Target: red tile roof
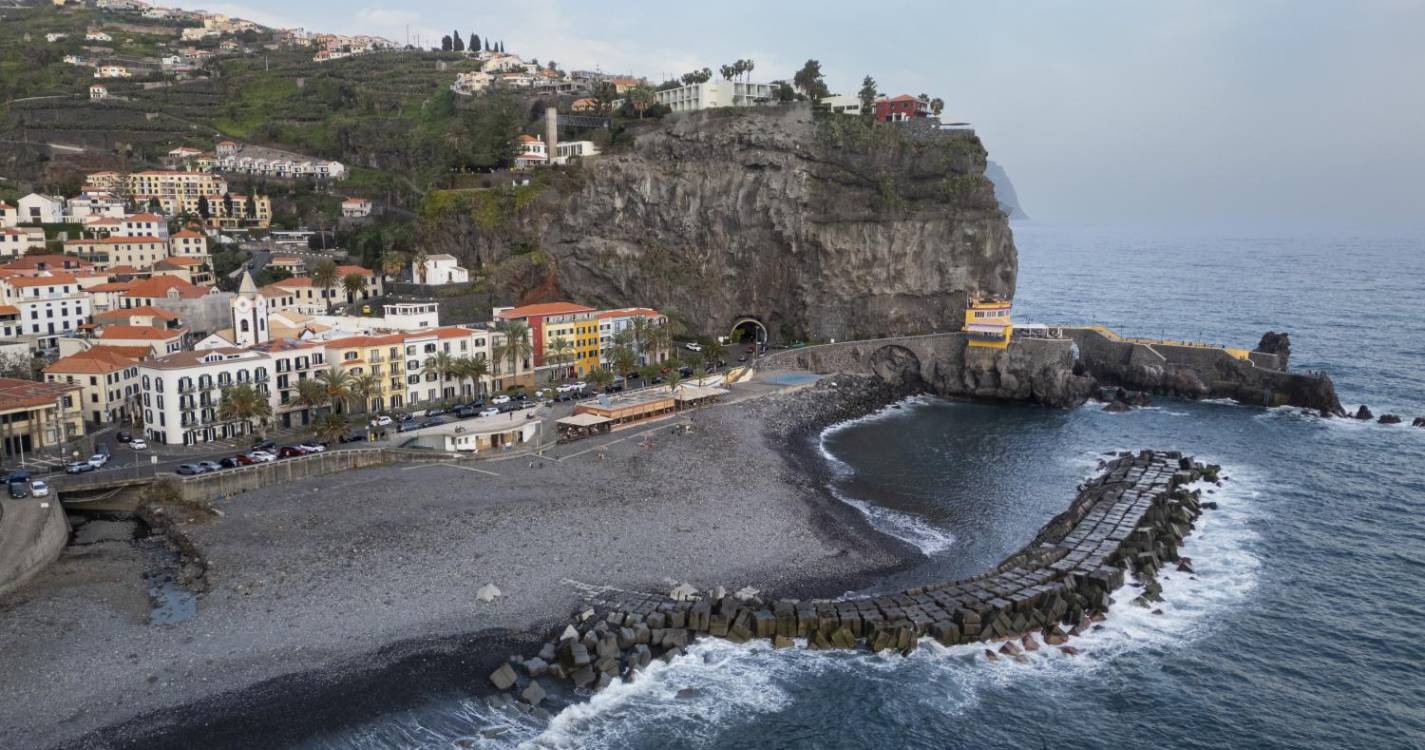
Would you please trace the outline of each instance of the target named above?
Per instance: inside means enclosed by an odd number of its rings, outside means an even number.
[[[140,326],[120,324],[106,325],[98,331],[99,339],[124,340],[165,341],[180,336],[184,333],[186,329],[170,329],[148,326]]]
[[[60,397],[78,390],[79,385],[63,383],[45,383],[29,380],[9,378],[0,378],[0,412],[7,412],[21,409],[55,405]]]
[[[8,279],[7,283],[14,288],[26,288],[30,287],[72,284],[76,283],[75,277],[67,273],[55,273],[49,276],[31,277],[17,277]]]
[[[594,308],[584,306],[568,302],[554,302],[527,305],[513,308],[500,312],[497,317],[506,320],[514,320],[526,318],[533,316],[543,316],[585,312],[593,312]]]
[[[126,368],[139,362],[143,356],[132,356],[118,350],[135,348],[133,347],[112,347],[101,346],[60,358],[42,370],[48,374],[105,374]],[[143,352],[149,351],[145,347]]]
[[[178,320],[178,315],[170,311],[147,305],[143,305],[130,308],[113,310],[94,314],[94,319],[98,321],[127,319],[133,316],[148,316],[163,320],[172,321]]]

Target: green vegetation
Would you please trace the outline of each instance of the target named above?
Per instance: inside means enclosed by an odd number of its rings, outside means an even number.
[[[539,182],[533,182],[529,185],[503,189],[437,190],[429,193],[420,208],[420,218],[430,226],[455,215],[470,217],[480,229],[493,230],[508,224],[520,210],[537,198],[544,188]]]

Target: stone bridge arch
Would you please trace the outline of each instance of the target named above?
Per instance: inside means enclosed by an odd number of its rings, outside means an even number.
[[[917,385],[923,381],[920,357],[910,349],[902,345],[891,344],[876,349],[865,362],[869,368],[886,383],[896,387],[908,387]]]

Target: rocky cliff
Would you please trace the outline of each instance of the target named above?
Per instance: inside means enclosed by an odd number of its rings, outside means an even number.
[[[496,270],[496,292],[507,282],[521,301],[560,296],[593,305],[649,304],[669,311],[693,333],[722,334],[744,316],[764,322],[773,338],[862,338],[959,329],[968,292],[1013,294],[1018,259],[1008,225],[985,174],[986,152],[975,136],[866,123],[854,117],[815,117],[808,106],[716,110],[670,118],[637,134],[633,144],[541,181],[491,210],[492,197],[436,196],[447,204],[426,212],[434,247]]]
[[[1012,220],[1029,220],[1029,215],[1023,210],[1015,188],[1009,176],[1000,164],[990,160],[987,164],[985,173],[987,178],[994,184],[995,192],[1002,211]]]

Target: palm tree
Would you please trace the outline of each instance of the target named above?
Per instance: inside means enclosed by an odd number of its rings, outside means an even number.
[[[351,397],[359,402],[363,412],[368,410],[370,399],[379,393],[380,385],[374,376],[368,373],[361,373],[351,377],[350,388]]]
[[[455,374],[458,367],[457,360],[446,352],[436,352],[425,359],[423,366],[424,371],[435,373],[438,377],[441,388],[442,398],[444,398],[444,387],[445,381]]]
[[[658,366],[652,363],[648,363],[639,368],[638,374],[644,386],[650,383],[661,373]]]
[[[678,385],[681,383],[682,379],[681,371],[675,366],[666,373],[666,382],[671,392],[676,394]]]
[[[628,345],[617,345],[610,350],[608,358],[617,375],[627,375],[633,372],[638,365],[637,357]]]
[[[642,119],[646,110],[656,104],[656,95],[651,87],[644,85],[640,85],[632,87],[628,92],[628,98],[630,103],[638,113],[640,119]]]
[[[346,275],[342,280],[342,285],[346,293],[349,302],[354,302],[358,296],[366,291],[368,283],[365,275],[357,272],[353,272]]]
[[[429,254],[423,249],[417,249],[411,258],[412,268],[412,280],[417,283],[425,284],[425,264]]]
[[[602,389],[612,383],[614,379],[614,374],[602,367],[596,367],[586,374],[586,380],[601,390]]]
[[[400,273],[407,263],[407,255],[402,252],[394,250],[388,250],[380,256],[380,265],[384,273],[388,279],[397,277]]]
[[[714,339],[711,343],[707,344],[704,349],[706,360],[711,366],[719,366],[726,357],[727,353],[726,347],[719,341]]]
[[[328,299],[327,309],[330,313],[332,303],[327,292],[335,287],[338,282],[339,271],[335,262],[330,259],[324,259],[316,264],[310,274],[313,284],[321,291],[322,297]]]
[[[226,421],[244,421],[251,431],[253,421],[257,420],[260,427],[265,427],[267,419],[272,416],[272,407],[267,395],[256,389],[252,384],[241,383],[222,389],[219,410],[219,419]]]
[[[476,395],[483,398],[484,394],[484,380],[490,373],[490,365],[484,354],[477,354],[473,356],[461,358],[462,376],[470,378],[473,382]]]
[[[551,341],[545,355],[547,360],[551,360],[554,365],[566,365],[573,360],[573,346],[567,338],[563,337],[557,337]],[[561,377],[567,376],[567,371],[561,371]]]
[[[532,346],[528,324],[522,321],[501,321],[497,327],[497,331],[503,335],[503,342],[495,349],[495,358],[496,362],[503,360],[509,363],[509,370],[512,377],[517,374],[520,363],[528,359],[532,353]]]
[[[346,417],[335,413],[328,413],[315,419],[310,428],[318,440],[328,443],[335,442],[346,436],[349,426]]]
[[[303,379],[296,384],[296,395],[291,403],[306,411],[309,421],[312,411],[330,403],[331,399],[325,386],[316,379]]]
[[[334,365],[327,370],[317,374],[315,378],[325,390],[327,399],[337,405],[337,411],[341,411],[348,406],[347,400],[351,394],[351,376]]]

